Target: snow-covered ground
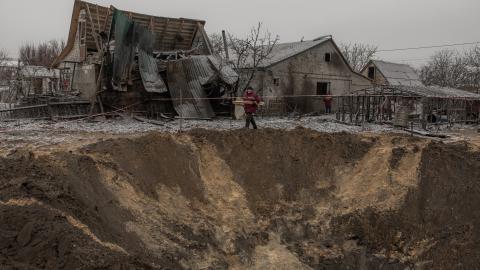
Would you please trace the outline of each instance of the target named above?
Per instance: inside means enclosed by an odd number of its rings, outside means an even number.
[[[108,138],[126,135],[139,135],[149,132],[158,132],[175,133],[195,129],[230,130],[240,129],[244,127],[244,120],[217,119],[210,121],[189,120],[165,122],[161,126],[138,121],[128,117],[122,119],[99,121],[78,120],[57,122],[53,121],[23,120],[4,122],[0,122],[0,155],[9,153],[20,147],[31,147],[35,148],[48,147],[55,145],[81,145]],[[360,126],[350,125],[336,121],[333,116],[316,116],[314,117],[292,118],[281,117],[261,118],[256,119],[259,128],[269,128],[283,130],[288,130],[303,127],[321,132],[334,133],[340,132],[355,133],[363,132],[370,133],[408,133],[389,125],[367,124]],[[460,126],[452,129],[431,131],[435,133],[449,134],[449,141],[473,140],[480,145],[480,134],[477,126]]]
[[[102,132],[116,134],[130,134],[154,131],[167,132],[177,132],[200,128],[206,129],[223,130],[239,129],[244,127],[244,121],[240,120],[218,119],[209,121],[199,120],[177,120],[169,122],[165,122],[162,126],[142,122],[129,118],[120,120],[92,121],[85,120],[56,122],[50,121],[44,121],[22,120],[10,122],[0,122],[0,132],[39,131],[88,132]],[[349,125],[335,121],[332,117],[326,116],[320,117],[286,118],[273,117],[271,118],[259,118],[256,120],[259,128],[268,128],[289,130],[299,127],[307,128],[322,132],[390,132],[394,130],[391,126],[387,125],[367,124],[360,126]]]

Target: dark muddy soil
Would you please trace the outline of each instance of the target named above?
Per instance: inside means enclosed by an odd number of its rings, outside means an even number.
[[[184,134],[171,135],[156,133],[140,137],[130,137],[102,140],[75,149],[58,147],[49,150],[36,151],[20,148],[0,160],[0,269],[476,269],[480,262],[480,182],[480,150],[465,143],[448,144],[396,135],[325,134],[303,129],[284,131],[266,129],[257,132],[244,130],[220,132],[197,130]]]

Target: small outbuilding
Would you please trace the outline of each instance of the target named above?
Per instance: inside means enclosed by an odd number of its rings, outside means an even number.
[[[361,74],[370,79],[374,85],[402,86],[424,86],[420,79],[415,69],[408,65],[389,62],[378,60],[372,60],[362,69]]]

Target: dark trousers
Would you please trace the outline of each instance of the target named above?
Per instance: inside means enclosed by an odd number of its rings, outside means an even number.
[[[330,114],[332,111],[331,106],[325,106],[325,112],[326,114]]]
[[[254,119],[253,113],[246,113],[246,124],[245,128],[249,129],[250,123],[251,123],[254,129],[257,129],[257,126]]]

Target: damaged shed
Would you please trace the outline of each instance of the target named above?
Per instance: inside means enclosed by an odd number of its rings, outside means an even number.
[[[171,114],[186,118],[210,118],[224,111],[229,111],[228,106],[221,99],[229,100],[229,94],[238,80],[238,76],[223,59],[213,55],[209,39],[204,29],[205,22],[200,20],[158,17],[120,10],[112,6],[108,8],[82,1],[75,1],[67,46],[53,64],[69,75],[71,92],[79,91],[81,97],[99,105],[98,109],[108,111],[128,110],[152,116]]]
[[[342,97],[340,101],[341,107],[340,112],[336,115],[343,121],[347,121],[356,123],[369,122],[391,123],[396,126],[405,127],[415,123],[425,129],[429,125],[433,124],[478,123],[480,122],[480,95],[458,89],[431,86],[385,85],[373,87],[366,89],[353,92],[352,95]]]

